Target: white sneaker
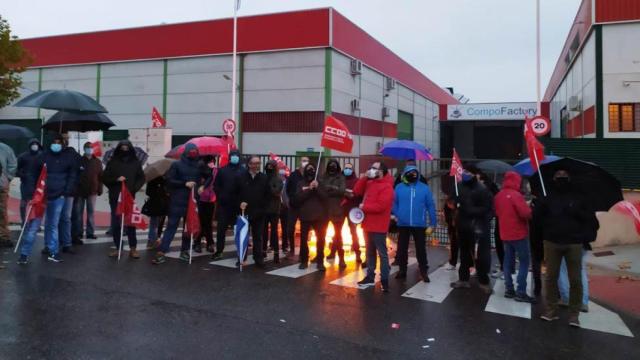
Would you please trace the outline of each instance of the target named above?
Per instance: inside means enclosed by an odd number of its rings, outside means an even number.
[[[456,266],[449,264],[447,264],[445,268],[445,270],[450,271],[456,270]]]
[[[502,278],[500,279],[504,279],[503,274],[503,272],[498,269],[493,271],[490,276],[495,279]]]

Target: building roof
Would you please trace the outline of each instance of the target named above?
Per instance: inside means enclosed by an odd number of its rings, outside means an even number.
[[[238,17],[238,53],[244,53],[298,49],[331,47],[359,60],[438,104],[456,104],[457,100],[423,74],[332,8],[325,8],[243,17]],[[72,34],[25,39],[21,40],[23,44],[31,53],[34,59],[32,67],[42,67],[173,58],[228,54],[232,52],[233,19],[222,19]]]

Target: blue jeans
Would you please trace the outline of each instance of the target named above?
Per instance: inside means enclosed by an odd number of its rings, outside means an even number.
[[[35,218],[28,223],[26,228],[22,240],[20,250],[20,254],[26,256],[30,255],[34,244],[36,239],[36,235],[41,224],[42,220],[41,218]]]
[[[389,263],[386,244],[386,233],[379,233],[367,232],[366,235],[367,267],[367,277],[371,279],[375,279],[375,272],[378,254],[379,255],[381,264],[380,265],[381,279],[384,283],[388,281],[390,268]]]
[[[158,237],[158,225],[160,220],[160,216],[153,216],[149,217],[148,238],[148,243],[152,243],[156,241]]]
[[[26,211],[29,200],[27,199],[21,199],[20,204],[20,209],[21,223],[24,224],[26,217]]]
[[[167,225],[162,237],[161,245],[159,250],[164,253],[166,253],[170,250],[170,246],[173,239],[177,231],[178,226],[181,218],[181,216],[169,215]]]
[[[91,195],[87,197],[76,197],[74,200],[74,209],[72,219],[73,233],[74,237],[82,238],[84,232],[87,238],[95,236],[94,229],[94,212],[97,195]],[[84,219],[84,210],[86,206],[86,231],[85,233]]]
[[[58,253],[59,243],[59,231],[63,209],[66,202],[65,197],[61,196],[53,200],[48,200],[47,202],[45,218],[45,243],[51,254],[54,255]]]
[[[569,304],[569,287],[568,274],[565,260],[562,259],[560,270],[560,274],[558,280],[558,286],[561,298],[564,303]],[[582,305],[588,305],[589,301],[589,291],[587,274],[586,267],[586,257],[587,251],[583,249],[582,252],[581,268],[582,286],[583,290]]]
[[[515,256],[517,255],[519,263],[519,267],[517,277],[517,286],[516,293],[519,295],[527,295],[527,278],[530,260],[529,242],[526,238],[521,240],[503,240],[502,243],[505,251],[504,264],[505,287],[507,291],[513,291],[514,287],[512,274],[515,263]]]
[[[63,247],[68,247],[72,245],[71,230],[71,223],[73,207],[74,199],[73,197],[64,197],[64,201],[61,215],[59,221],[59,241]]]

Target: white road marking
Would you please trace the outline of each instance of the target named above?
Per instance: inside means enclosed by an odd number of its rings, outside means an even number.
[[[361,280],[365,277],[367,273],[367,269],[362,269],[361,267],[357,267],[356,271],[350,273],[343,277],[336,279],[329,284],[352,288],[365,289],[370,286],[361,286],[356,283]],[[380,270],[379,272],[380,265],[378,260],[377,264],[376,273],[375,283],[380,282]],[[389,277],[399,271],[399,266],[394,266],[390,268]],[[408,260],[408,267],[417,262],[416,258],[410,257]]]
[[[524,302],[518,302],[513,299],[504,298],[505,288],[505,281],[501,279],[497,279],[493,287],[494,293],[490,296],[484,311],[522,318],[531,319],[531,304]],[[527,280],[527,291],[531,293],[532,285],[532,278],[531,273],[528,273]],[[517,287],[517,275],[513,275],[514,283],[514,287]]]
[[[454,270],[447,270],[443,265],[429,275],[431,282],[427,283],[421,281],[411,288],[406,291],[402,296],[431,302],[442,303],[444,300],[452,290],[450,283],[456,281],[458,278],[458,272]]]
[[[618,314],[607,309],[591,301],[589,302],[589,313],[580,313],[581,328],[629,337],[635,337]]]

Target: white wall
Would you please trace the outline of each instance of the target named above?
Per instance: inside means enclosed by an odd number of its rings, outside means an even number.
[[[0,109],[0,119],[30,119],[37,118],[37,108],[14,107],[10,105]],[[21,96],[12,103],[14,103],[38,90],[38,69],[29,69],[22,73],[21,75],[23,83],[22,88],[19,89]]]
[[[608,103],[640,103],[640,48],[639,44],[640,34],[640,23],[629,23],[627,24],[620,24],[604,25],[602,30],[603,38],[603,90],[604,114],[604,136],[611,138],[640,138],[640,132],[618,132],[610,133],[608,127]],[[623,81],[637,81],[627,86],[623,86]]]

